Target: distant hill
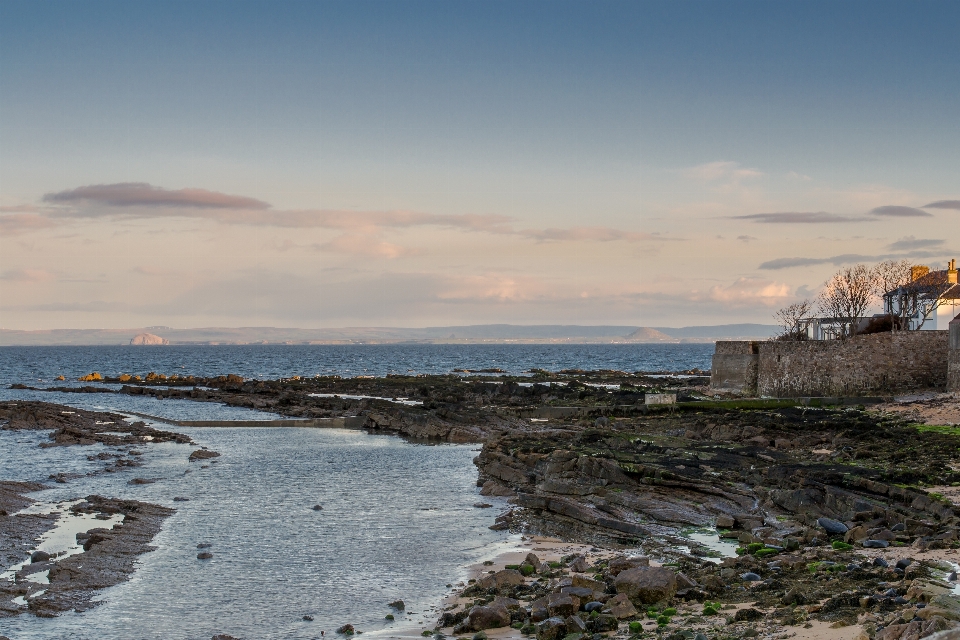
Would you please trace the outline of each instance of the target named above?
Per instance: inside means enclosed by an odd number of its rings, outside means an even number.
[[[130,345],[132,341],[143,344],[142,334],[150,334],[152,344],[163,340],[172,345],[201,344],[393,344],[402,343],[449,344],[567,343],[571,344],[709,342],[717,339],[764,338],[773,335],[778,328],[772,325],[744,324],[686,327],[682,328],[590,325],[523,325],[491,324],[416,328],[362,327],[310,329],[267,327],[215,327],[184,329],[157,326],[125,329],[65,329],[32,331],[0,329],[0,346]]]
[[[641,327],[624,337],[627,341],[638,342],[678,342],[677,338],[671,336],[656,329],[647,327]]]

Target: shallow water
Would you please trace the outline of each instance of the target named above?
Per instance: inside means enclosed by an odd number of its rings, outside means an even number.
[[[31,496],[47,502],[71,500],[91,493],[142,500],[178,509],[154,541],[158,549],[143,556],[131,580],[103,591],[101,606],[85,613],[44,620],[27,615],[0,621],[0,633],[16,638],[199,638],[221,633],[250,638],[315,638],[347,622],[366,632],[386,628],[387,602],[402,597],[411,613],[424,614],[449,591],[444,585],[465,578],[464,566],[480,559],[507,536],[487,528],[499,510],[471,507],[478,499],[473,445],[419,445],[394,437],[335,429],[179,428],[200,443],[224,454],[207,467],[186,461],[192,446],[163,443],[143,446],[145,467],[80,479]],[[3,476],[12,480],[44,480],[48,473],[92,471],[103,464],[85,460],[102,446],[38,448],[46,433],[0,431],[0,458],[11,461]],[[198,543],[212,543],[213,560],[196,560]],[[160,478],[154,485],[127,485],[132,477]],[[420,621],[421,616],[409,614],[395,622]],[[188,502],[173,502],[174,495],[190,498]],[[301,620],[304,614],[316,617],[314,623]],[[484,498],[499,507],[504,501]]]

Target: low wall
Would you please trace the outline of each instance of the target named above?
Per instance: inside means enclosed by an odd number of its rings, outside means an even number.
[[[715,390],[755,395],[757,390],[758,371],[759,343],[755,341],[718,341],[715,345],[715,353],[712,360],[711,373],[711,387]]]
[[[949,332],[950,336],[949,341],[948,376],[947,387],[949,391],[960,392],[960,315],[949,324]]]
[[[719,390],[731,390],[766,397],[788,397],[825,396],[842,397],[882,395],[924,389],[946,389],[948,381],[948,349],[949,337],[947,331],[913,331],[884,333],[860,336],[847,340],[788,342],[769,341],[756,343],[718,343],[712,371],[711,386]],[[749,368],[739,366],[732,358],[739,348],[741,352],[757,348],[755,378],[751,381]],[[736,383],[742,374],[742,389],[736,389]]]

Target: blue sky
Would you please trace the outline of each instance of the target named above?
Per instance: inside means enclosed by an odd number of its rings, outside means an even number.
[[[2,2],[0,15],[0,323],[7,328],[168,325],[406,326],[483,322],[681,325],[734,321],[767,321],[778,306],[809,295],[844,262],[899,257],[940,265],[960,249],[959,209],[923,205],[960,200],[960,72],[959,6],[949,2],[278,2]],[[234,207],[232,196],[267,202],[267,208]],[[140,184],[92,191],[87,186]],[[829,213],[816,219],[782,214]]]

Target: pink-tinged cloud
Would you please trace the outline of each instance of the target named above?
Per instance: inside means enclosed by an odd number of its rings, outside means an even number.
[[[116,183],[84,186],[69,190],[46,194],[42,199],[46,202],[58,204],[101,205],[113,207],[164,207],[210,209],[264,210],[271,208],[268,203],[249,197],[233,195],[202,189],[189,188],[173,190],[153,186],[147,183]]]
[[[55,222],[45,216],[29,213],[22,213],[20,214],[0,214],[0,235],[10,236],[16,235],[30,231],[51,228],[57,226]]]
[[[939,201],[933,202],[923,206],[922,208],[951,209],[960,211],[960,200],[941,200]]]
[[[764,173],[756,169],[742,167],[738,162],[728,161],[717,161],[698,165],[687,169],[683,172],[687,177],[704,182],[723,181],[729,181],[738,182],[745,179],[753,179],[763,177]]]
[[[763,213],[735,216],[731,218],[753,221],[757,223],[774,224],[813,224],[859,222],[864,222],[872,220],[872,218],[841,215],[822,212],[785,212]]]
[[[716,286],[710,289],[708,297],[714,301],[734,306],[759,304],[767,306],[775,306],[792,297],[792,288],[787,284],[756,278],[740,278],[728,286]]]

